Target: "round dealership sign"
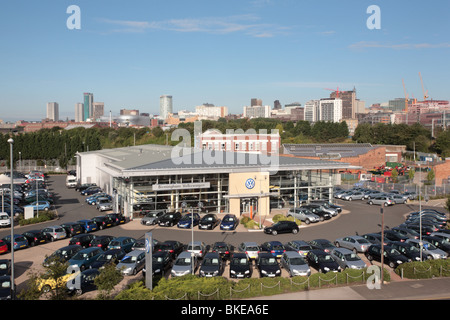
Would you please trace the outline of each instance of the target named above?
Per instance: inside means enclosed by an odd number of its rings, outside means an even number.
[[[250,178],[246,180],[245,185],[248,189],[253,189],[255,186],[255,180]]]

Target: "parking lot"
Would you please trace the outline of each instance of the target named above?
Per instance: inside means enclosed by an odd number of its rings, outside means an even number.
[[[303,240],[307,241],[315,239],[324,238],[331,241],[344,236],[377,232],[381,231],[382,215],[380,206],[371,206],[363,201],[347,201],[339,200],[338,204],[344,208],[343,212],[330,220],[309,225],[302,225],[298,234],[280,234],[276,236],[268,235],[260,231],[249,231],[241,225],[234,231],[222,231],[217,228],[213,230],[200,230],[194,228],[194,241],[202,241],[210,245],[217,241],[224,241],[236,247],[243,241],[252,241],[260,244],[267,241],[277,240],[283,243],[293,240]],[[54,207],[58,213],[59,220],[24,227],[16,226],[14,232],[18,234],[33,229],[41,229],[47,226],[58,225],[64,222],[76,221],[82,219],[89,219],[102,214],[93,207],[84,202],[85,197],[73,189],[66,189],[65,184],[65,175],[60,176],[51,176],[48,181],[51,190],[57,193],[58,197]],[[146,232],[152,232],[153,237],[159,241],[176,240],[186,244],[191,241],[192,234],[191,230],[180,229],[176,227],[147,226],[141,225],[140,220],[134,220],[125,224],[95,232],[97,235],[129,236],[137,239],[144,238]],[[42,263],[45,256],[68,244],[69,239],[64,239],[30,248],[15,251],[15,273],[18,292],[23,289],[29,272],[42,270]],[[388,227],[395,226],[403,222],[407,213],[418,209],[417,204],[400,204],[384,208],[384,224]],[[127,276],[122,285],[137,278],[143,277],[140,272],[135,276],[131,277]],[[9,229],[3,229],[0,233],[0,239],[10,233]],[[222,276],[229,277],[228,263]],[[358,255],[369,265],[371,265],[362,253]],[[253,277],[259,277],[258,271],[254,268]],[[287,272],[282,268],[282,277],[288,277]],[[10,253],[5,253],[2,258],[10,259]],[[312,273],[318,272],[314,268],[310,268]],[[287,209],[280,209],[274,211],[281,212]],[[270,222],[270,216],[266,224]]]

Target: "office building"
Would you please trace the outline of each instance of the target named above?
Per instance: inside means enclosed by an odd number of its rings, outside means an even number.
[[[244,106],[243,111],[243,117],[246,118],[270,118],[271,114],[271,110],[270,106]]]
[[[50,102],[48,103],[47,104],[47,116],[46,118],[56,122],[59,121],[59,107],[58,103],[54,102]]]
[[[162,119],[166,119],[168,117],[169,113],[173,113],[173,100],[171,95],[164,95],[160,96],[160,116]]]
[[[84,116],[84,104],[82,103],[76,103],[75,106],[75,122],[80,122],[85,121]]]
[[[104,103],[102,102],[94,102],[93,105],[93,111],[91,117],[94,120],[100,119],[100,117],[104,116]]]
[[[320,120],[320,101],[318,100],[310,100],[305,103],[304,112],[304,120],[313,123]]]
[[[340,122],[343,118],[342,113],[342,100],[337,98],[333,99],[333,98],[321,99],[320,102],[320,121]]]
[[[251,104],[252,108],[254,106],[262,106],[262,101],[261,99],[253,98],[251,100]]]
[[[84,93],[84,108],[83,115],[84,119],[82,120],[87,121],[92,116],[93,112],[93,94],[91,93]]]
[[[228,114],[228,107],[224,106],[217,107],[212,104],[204,103],[206,104],[204,104],[200,106],[196,106],[196,113],[199,117],[201,119],[207,119],[216,120],[222,117],[222,118],[227,116]]]

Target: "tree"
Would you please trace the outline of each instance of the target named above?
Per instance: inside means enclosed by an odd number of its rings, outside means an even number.
[[[398,173],[397,169],[394,168],[391,172],[391,176],[393,183],[397,183],[398,181]]]
[[[415,171],[412,167],[408,172],[408,177],[410,181],[413,181],[414,180],[415,172]]]
[[[431,167],[427,174],[427,177],[426,178],[428,183],[431,184],[431,183],[435,178],[435,173],[433,169]]]
[[[95,277],[94,283],[100,292],[98,298],[103,299],[109,299],[112,291],[117,284],[123,279],[123,276],[119,269],[117,271],[115,263],[110,262],[105,265],[103,269],[101,269],[100,273],[96,279]]]

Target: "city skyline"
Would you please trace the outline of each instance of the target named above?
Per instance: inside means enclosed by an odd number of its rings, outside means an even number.
[[[450,53],[449,24],[446,16],[450,8],[448,1],[426,6],[420,1],[379,1],[375,3],[352,0],[341,3],[330,1],[309,2],[305,1],[272,0],[231,1],[220,3],[208,1],[135,1],[131,7],[126,2],[84,1],[73,3],[80,7],[81,29],[70,30],[65,24],[72,14],[65,12],[72,3],[38,2],[2,2],[0,13],[0,32],[5,50],[0,51],[2,66],[0,105],[3,121],[45,119],[45,106],[52,101],[59,102],[59,119],[75,119],[75,103],[83,103],[83,92],[93,92],[95,100],[104,102],[106,113],[126,108],[159,115],[159,97],[167,93],[174,97],[173,111],[190,110],[205,102],[228,107],[230,114],[240,114],[251,98],[258,98],[271,107],[276,99],[283,105],[298,101],[304,106],[307,101],[329,97],[330,92],[324,88],[338,88],[343,91],[356,89],[358,98],[366,102],[366,106],[404,97],[402,78],[409,96],[420,100],[423,95],[419,72],[431,99],[449,99],[447,75],[450,71],[446,58]],[[381,28],[373,31],[367,27],[367,21],[372,15],[366,11],[371,4],[379,5]]]

